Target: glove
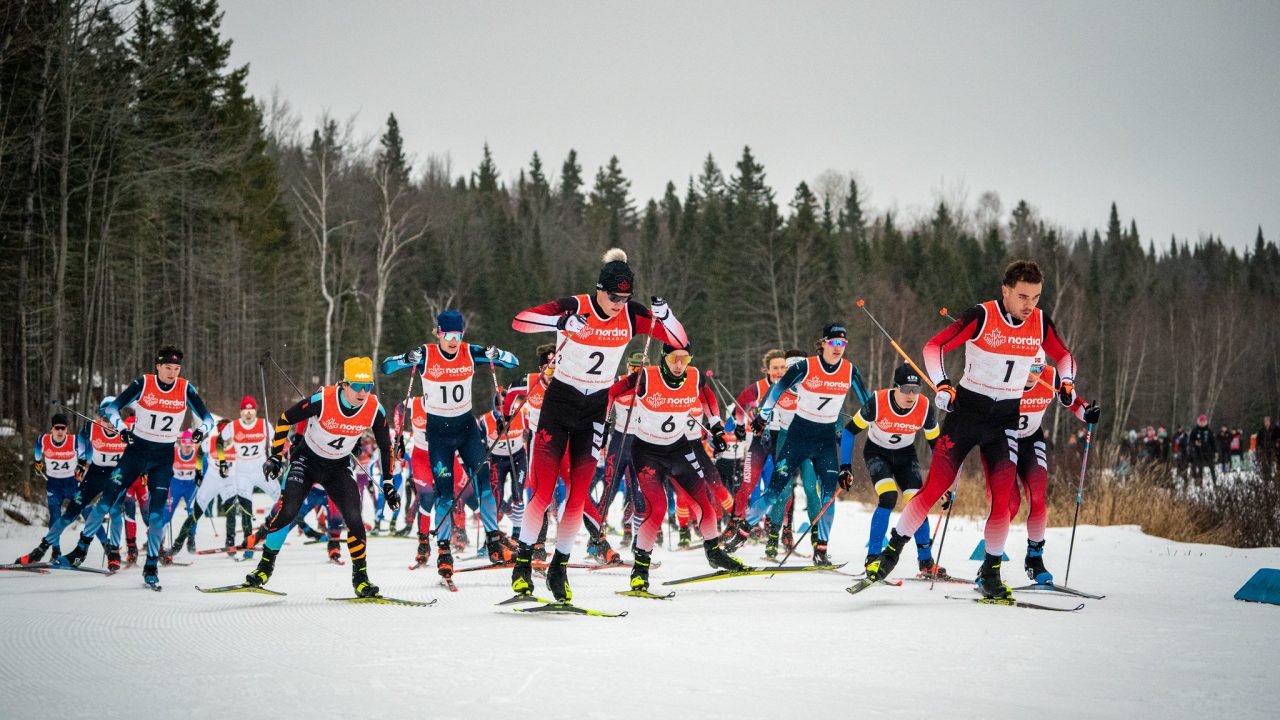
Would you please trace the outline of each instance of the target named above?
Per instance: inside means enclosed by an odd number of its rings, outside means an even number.
[[[495,346],[490,345],[485,350],[485,355],[491,363],[497,363],[502,355],[502,351]]]
[[[83,477],[88,467],[88,463],[82,460],[77,463],[75,474],[76,481],[80,481]]]
[[[1058,397],[1061,403],[1067,407],[1071,407],[1074,403],[1076,399],[1076,394],[1074,388],[1074,383],[1072,379],[1064,378],[1061,382],[1058,389]]]
[[[651,313],[656,320],[663,322],[670,317],[671,312],[666,300],[658,296],[651,296]]]
[[[43,461],[33,461],[33,468],[36,474],[44,475],[45,471],[45,466]]]
[[[403,435],[398,435],[395,441],[395,455],[402,457],[406,454],[406,448]]]
[[[586,325],[587,321],[587,316],[582,314],[576,315],[566,315],[561,317],[557,322],[557,327],[562,330],[571,334],[575,334],[582,330]]]
[[[727,448],[727,443],[724,436],[723,425],[717,424],[711,431],[710,443],[713,450],[717,453],[723,453]]]
[[[763,415],[758,415],[751,420],[750,427],[753,432],[758,435],[762,434],[767,426],[768,420],[763,417]]]
[[[197,488],[201,486],[203,480],[204,474],[203,470],[197,469],[195,477],[195,485]]]
[[[198,428],[192,431],[191,442],[196,445],[199,445],[205,437],[205,433]]]
[[[739,426],[736,430],[736,435],[738,442],[743,443],[747,442],[749,436],[749,432],[747,426]]]
[[[384,496],[387,504],[393,512],[398,511],[401,505],[401,498],[399,493],[391,482],[384,482],[382,485]]]
[[[277,481],[282,470],[283,464],[283,459],[278,455],[272,455],[267,458],[263,465],[264,476],[270,481]],[[219,464],[220,472],[223,465],[226,465],[225,461]],[[225,473],[221,476],[226,477]]]
[[[219,476],[226,479],[229,475],[230,465],[229,461],[223,460],[218,462]]]
[[[941,504],[940,506],[943,511],[947,511],[951,508],[955,495],[954,491],[949,489],[943,495],[941,499]]]
[[[126,427],[118,429],[119,438],[127,445],[132,445],[134,441],[134,436],[131,430]]]
[[[952,410],[955,403],[956,393],[949,382],[943,381],[937,385],[937,393],[934,400],[936,407],[940,410],[948,412]]]
[[[416,366],[421,360],[423,355],[422,346],[417,346],[412,350],[403,354],[403,361],[410,366]]]
[[[1095,424],[1100,420],[1101,414],[1101,408],[1095,403],[1090,403],[1085,406],[1083,414],[1083,418],[1086,423]]]
[[[846,491],[850,490],[853,484],[854,477],[851,468],[851,464],[841,464],[838,476],[838,485],[842,491]]]

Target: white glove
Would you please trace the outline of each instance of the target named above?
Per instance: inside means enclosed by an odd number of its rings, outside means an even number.
[[[671,314],[670,308],[664,298],[656,296],[651,296],[651,312],[655,319],[662,322],[669,318]]]
[[[955,398],[956,393],[949,383],[943,382],[938,385],[937,392],[934,399],[935,405],[938,409],[947,412],[951,411]]]
[[[411,351],[404,354],[404,361],[409,365],[417,365],[421,360],[423,355],[422,350],[422,346],[417,346]]]
[[[502,356],[502,351],[495,346],[489,345],[485,351],[485,355],[491,362],[496,364]]]
[[[587,324],[587,317],[584,315],[567,315],[562,318],[559,324],[560,329],[565,331],[571,334],[575,334],[582,330]]]

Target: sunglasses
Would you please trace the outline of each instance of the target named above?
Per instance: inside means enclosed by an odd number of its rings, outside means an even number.
[[[52,425],[52,430],[57,431],[66,431],[68,426],[64,425],[54,425],[53,427]]]
[[[441,332],[439,336],[443,341],[462,341],[465,332],[459,331],[450,331],[448,332]]]
[[[1043,365],[1032,365],[1029,370],[1030,373],[1035,374],[1039,374],[1043,371],[1044,367]]]
[[[902,385],[897,388],[901,393],[907,394],[917,394],[921,393],[921,387],[918,385]]]
[[[607,293],[607,297],[610,303],[620,303],[628,301],[631,299],[632,295],[629,294],[625,295],[619,295],[612,293]]]
[[[847,339],[834,338],[836,339],[828,339],[823,341],[828,345],[834,348],[841,348],[846,347],[847,343]]]
[[[349,387],[355,392],[371,392],[375,385],[371,382],[350,382]]]

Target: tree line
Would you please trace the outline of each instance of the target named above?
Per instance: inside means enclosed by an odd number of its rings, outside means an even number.
[[[850,356],[873,386],[886,386],[898,361],[889,344],[854,304],[860,298],[913,356],[946,321],[940,315],[996,296],[1003,266],[1013,258],[1034,258],[1047,274],[1043,300],[1080,361],[1079,389],[1104,405],[1104,433],[1114,439],[1128,426],[1188,424],[1201,411],[1232,424],[1254,424],[1280,400],[1280,324],[1272,318],[1280,292],[1280,249],[1260,231],[1243,253],[1212,236],[1193,241],[1147,237],[1113,205],[1099,229],[1061,228],[1024,199],[1007,211],[997,194],[939,200],[925,217],[872,208],[855,177],[830,170],[779,195],[750,147],[726,165],[708,154],[697,176],[670,182],[660,198],[637,199],[618,156],[590,174],[573,151],[554,161],[535,153],[514,177],[502,175],[488,146],[478,167],[456,170],[445,156],[410,159],[394,113],[376,138],[358,137],[349,121],[327,116],[305,124],[281,98],[254,99],[246,90],[247,67],[232,67],[214,0],[15,1],[0,12],[0,246],[10,270],[0,276],[0,417],[29,440],[58,402],[85,411],[149,367],[155,347],[174,342],[187,352],[185,371],[217,412],[229,415],[240,395],[266,392],[271,409],[297,395],[264,357],[267,352],[304,390],[335,379],[344,356],[398,353],[427,340],[437,311],[456,306],[468,317],[468,339],[513,350],[530,371],[535,347],[550,337],[519,335],[508,328],[513,314],[540,301],[592,290],[604,249],[626,248],[638,277],[637,296],[665,296],[693,339],[696,365],[713,369],[735,391],[758,377],[760,356],[771,347],[811,348],[825,322],[843,321],[850,331]],[[380,377],[380,393],[390,401],[403,395],[407,377]],[[1065,438],[1075,420],[1056,410],[1046,424],[1054,438]]]

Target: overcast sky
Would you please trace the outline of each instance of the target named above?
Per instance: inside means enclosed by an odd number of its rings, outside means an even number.
[[[277,87],[310,128],[322,111],[356,119],[357,131],[374,136],[394,111],[419,169],[430,154],[451,157],[454,176],[475,169],[486,141],[509,183],[536,149],[555,176],[570,147],[577,150],[588,181],[616,153],[640,206],[673,179],[681,190],[711,152],[728,175],[745,144],[751,147],[784,206],[798,184],[831,169],[856,175],[875,209],[924,214],[941,197],[998,192],[1006,212],[1023,197],[1046,218],[1072,229],[1105,227],[1110,202],[1158,246],[1211,233],[1240,248],[1252,244],[1259,224],[1272,242],[1280,236],[1280,2],[1114,2],[918,3],[788,2],[360,3],[224,0],[223,34],[233,40],[232,63],[250,65],[250,91],[264,99]]]

